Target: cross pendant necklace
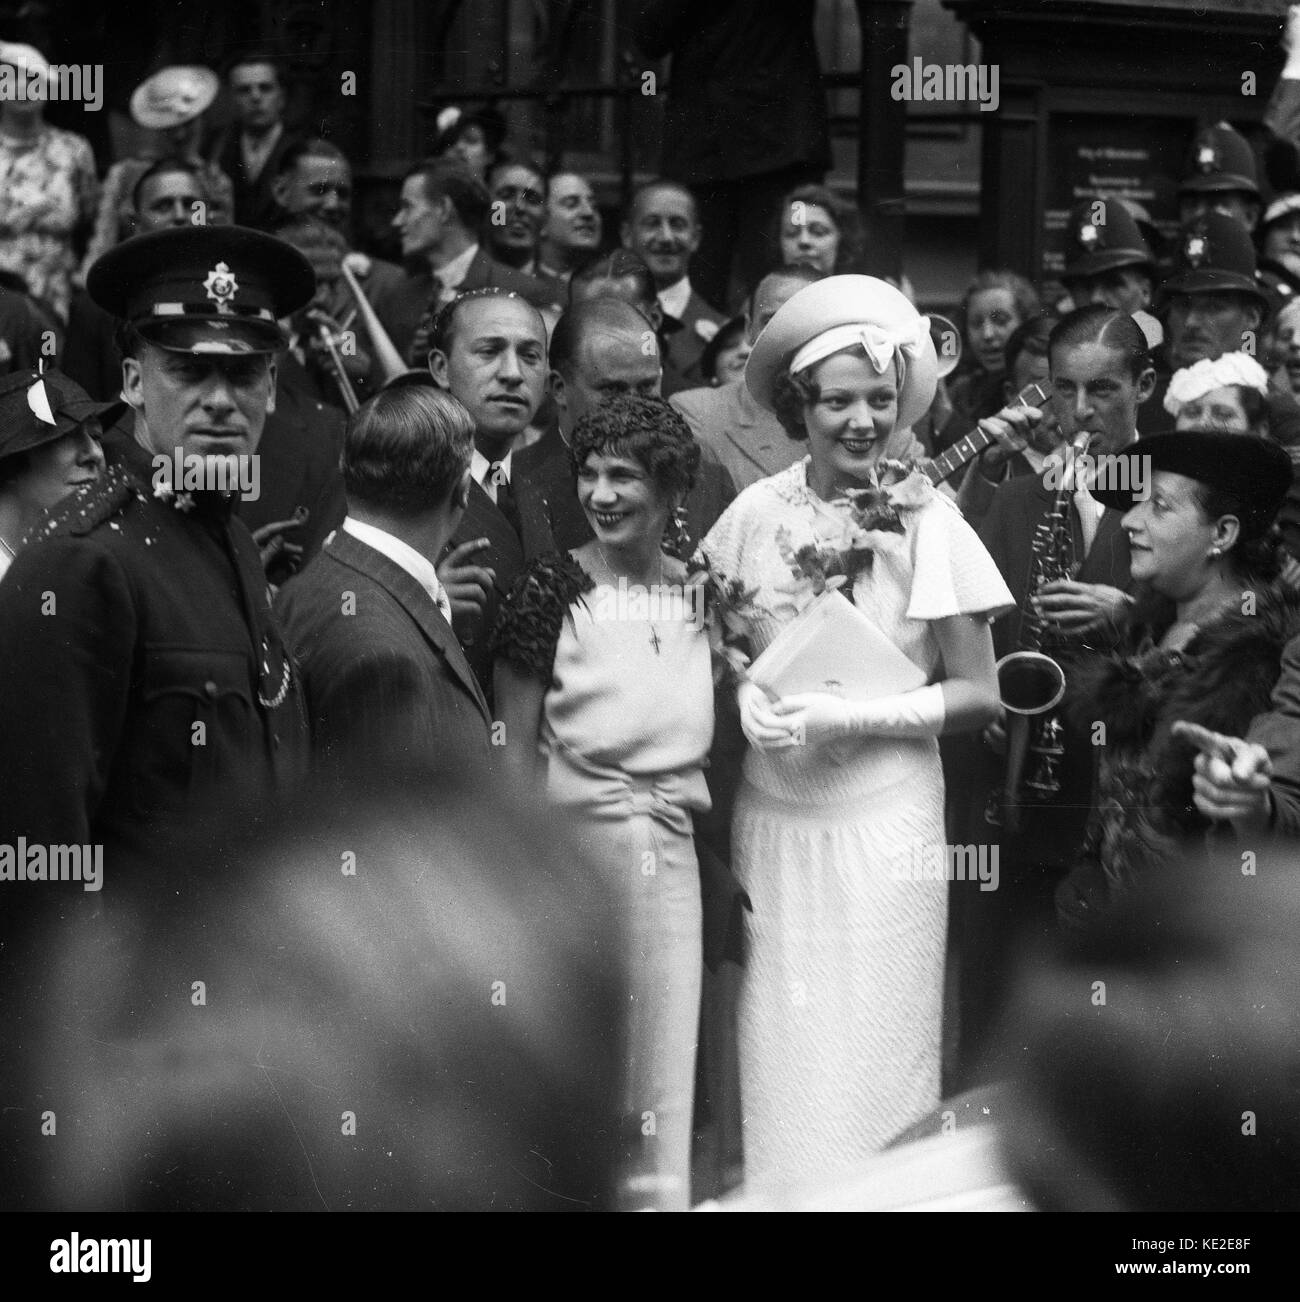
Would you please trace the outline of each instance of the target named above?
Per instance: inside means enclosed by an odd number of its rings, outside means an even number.
[[[610,576],[614,578],[626,578],[626,576],[619,575],[610,562],[598,542],[595,542],[596,549]],[[661,653],[661,642],[653,622],[648,621],[650,628],[650,642],[657,656]],[[659,553],[659,587],[662,594],[664,573],[664,563],[663,552]]]

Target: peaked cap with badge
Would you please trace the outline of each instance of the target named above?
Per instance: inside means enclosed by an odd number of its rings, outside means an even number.
[[[87,291],[98,306],[135,327],[148,341],[169,351],[222,355],[272,353],[284,347],[288,338],[278,322],[306,305],[315,293],[315,275],[305,256],[292,246],[260,231],[229,225],[173,228],[142,235],[119,244],[94,263],[87,277]]]

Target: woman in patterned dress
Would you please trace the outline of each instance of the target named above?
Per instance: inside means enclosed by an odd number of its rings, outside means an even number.
[[[659,398],[627,397],[607,402],[577,422],[570,447],[580,499],[595,539],[567,555],[539,558],[518,578],[495,631],[495,698],[514,769],[526,784],[539,779],[614,894],[626,932],[631,1001],[629,1012],[621,1203],[625,1208],[685,1209],[689,1204],[692,1106],[702,967],[702,905],[691,813],[711,807],[702,770],[713,736],[713,683],[710,641],[702,616],[702,589],[689,587],[683,562],[665,553],[665,536],[699,466],[699,448],[682,417]]]
[[[839,275],[806,287],[782,307],[757,341],[745,374],[753,397],[810,446],[807,459],[744,490],[708,535],[703,546],[713,577],[744,592],[752,651],[760,654],[811,597],[790,558],[849,538],[872,549],[850,566],[853,601],[928,678],[928,686],[861,704],[815,692],[771,702],[752,681],[738,689],[741,724],[750,743],[733,824],[733,867],[753,904],[739,1022],[746,1180],[817,1178],[869,1156],[938,1102],[947,893],[942,784],[937,738],[943,732],[976,730],[993,719],[998,701],[989,621],[1013,602],[993,562],[953,504],[907,467],[880,461],[885,439],[929,408],[938,371],[927,323],[898,291],[876,278]],[[865,536],[855,535],[842,494],[875,487],[893,525]]]
[[[73,243],[74,233],[94,218],[98,189],[92,148],[84,137],[45,124],[42,100],[7,98],[0,102],[0,269],[21,275],[30,294],[44,302],[63,323],[68,319],[73,273],[77,265]],[[49,76],[49,64],[39,52],[29,46],[0,42],[0,63],[14,70],[11,76],[27,85],[33,75]]]

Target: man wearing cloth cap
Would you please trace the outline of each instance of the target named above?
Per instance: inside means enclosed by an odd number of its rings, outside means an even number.
[[[35,371],[14,372],[0,381],[0,579],[5,575],[27,537],[58,502],[81,485],[96,482],[104,471],[101,418],[107,411],[119,409],[122,403],[94,403],[78,385],[56,371],[44,376]]]
[[[1151,306],[1155,273],[1155,258],[1128,209],[1117,199],[1092,199],[1075,206],[1067,223],[1067,260],[1063,280],[1076,308],[1097,302],[1129,313],[1139,325],[1152,349],[1159,346],[1164,339],[1160,322],[1146,310]]]
[[[123,396],[135,413],[135,442],[98,485],[80,490],[58,507],[37,543],[22,551],[0,587],[0,786],[4,796],[0,842],[103,845],[107,874],[136,855],[159,856],[164,835],[184,834],[212,796],[237,800],[240,782],[263,792],[291,782],[305,766],[305,720],[293,667],[276,626],[257,550],[218,479],[256,451],[275,390],[275,352],[284,342],[276,319],[294,312],[314,292],[310,266],[295,251],[265,235],[235,227],[194,227],[138,236],[113,250],[92,269],[87,288],[99,305],[122,320]],[[174,483],[177,462],[191,479]]]

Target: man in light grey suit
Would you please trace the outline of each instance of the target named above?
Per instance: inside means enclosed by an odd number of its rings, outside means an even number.
[[[790,466],[807,454],[807,444],[790,438],[774,415],[759,407],[749,393],[743,378],[721,386],[690,389],[672,395],[669,402],[684,415],[700,443],[715,453],[735,483],[737,491]],[[760,282],[746,304],[746,332],[751,345],[777,310],[797,292],[820,277],[816,272],[802,266],[773,271]]]

